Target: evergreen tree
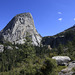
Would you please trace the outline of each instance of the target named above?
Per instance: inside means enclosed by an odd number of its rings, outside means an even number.
[[[56,75],[55,70],[57,66],[56,63],[56,61],[52,59],[48,58],[47,57],[41,69],[41,71],[43,74],[44,75]]]
[[[62,54],[63,52],[63,48],[62,44],[59,44],[58,48],[57,49],[58,55]]]
[[[35,53],[34,46],[32,44],[32,39],[29,34],[30,33],[27,33],[25,39],[24,50],[23,49],[25,58],[32,57],[36,54],[33,53]]]
[[[72,42],[68,41],[67,45],[68,49],[68,51],[70,54],[73,50],[73,47]]]

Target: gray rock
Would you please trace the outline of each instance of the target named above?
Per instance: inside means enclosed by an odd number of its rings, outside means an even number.
[[[52,50],[51,46],[49,45],[48,44],[48,49],[51,50]]]
[[[65,73],[59,72],[59,74],[57,75],[73,75],[75,73],[71,72]]]
[[[27,34],[28,33],[29,33],[29,37],[31,37],[32,43],[34,45],[39,45],[41,41],[42,37],[41,37],[39,33],[38,35],[38,31],[37,33],[36,29],[34,25],[34,22],[31,14],[29,13],[21,13],[23,14],[19,14],[14,17],[7,25],[0,33],[4,38],[5,40],[10,42],[14,44],[15,42],[15,44],[19,43],[17,44],[22,44],[26,41],[24,41]]]
[[[67,73],[71,71],[71,68],[67,68],[69,67],[66,68],[60,71],[63,73]]]
[[[71,61],[73,62],[69,62],[69,64],[67,68],[61,70],[61,72],[59,72],[59,75],[75,75],[75,72],[72,71],[73,68],[75,68],[75,61]]]
[[[0,45],[0,52],[3,52],[4,50],[4,45]]]
[[[73,61],[69,63],[68,68],[72,68],[75,67],[75,61]]]
[[[67,64],[71,59],[67,56],[55,56],[51,58],[56,60],[58,65],[67,65]]]
[[[11,50],[12,50],[14,49],[10,46],[6,46],[6,49]]]
[[[16,45],[15,49],[19,49]]]

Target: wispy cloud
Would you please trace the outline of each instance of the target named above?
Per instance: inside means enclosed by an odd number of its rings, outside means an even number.
[[[62,12],[58,12],[58,14],[62,14]]]
[[[57,19],[60,21],[62,21],[62,18]]]
[[[75,22],[75,17],[74,20]]]

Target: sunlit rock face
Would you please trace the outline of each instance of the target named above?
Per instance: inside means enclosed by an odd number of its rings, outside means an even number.
[[[42,37],[40,36],[36,30],[35,25],[34,27],[34,22],[31,14],[29,13],[21,13],[23,14],[19,14],[14,17],[7,25],[1,32],[0,34],[4,37],[5,40],[10,42],[13,43],[18,44],[16,43],[21,44],[22,44],[26,41],[24,41],[27,34],[27,32],[30,38],[31,36],[32,44],[35,45],[39,45],[41,41]]]

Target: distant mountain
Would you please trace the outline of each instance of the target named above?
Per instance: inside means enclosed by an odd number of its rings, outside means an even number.
[[[68,41],[72,41],[75,36],[75,25],[65,30],[64,31],[57,34],[53,36],[49,36],[43,37],[42,42],[43,45],[51,45],[52,49],[54,47],[56,47],[60,44],[64,44],[65,45]]]
[[[40,35],[37,31],[34,25],[34,22],[31,14],[29,13],[21,13],[23,14],[19,14],[14,17],[6,26],[1,32],[0,30],[0,37],[1,39],[4,38],[4,40],[9,41],[9,42],[17,44],[18,42],[18,44],[22,44],[26,41],[24,41],[27,34],[30,38],[31,36],[32,43],[35,45],[39,45],[41,41],[42,37]]]

